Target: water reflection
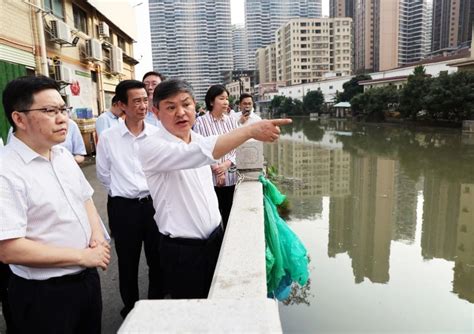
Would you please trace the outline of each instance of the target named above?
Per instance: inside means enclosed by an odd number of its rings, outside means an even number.
[[[292,182],[282,187],[292,203],[291,220],[306,219],[313,220],[323,215],[323,196],[329,196],[328,234],[327,257],[334,258],[339,254],[346,254],[350,258],[354,283],[359,284],[365,281],[390,285],[390,255],[393,241],[414,247],[420,247],[423,260],[444,259],[453,263],[452,292],[462,299],[474,304],[474,141],[454,130],[430,130],[416,131],[400,126],[366,126],[345,122],[318,122],[306,120],[294,120],[294,126],[285,128],[280,142],[265,146],[265,155],[269,164],[275,166],[280,174],[299,182]],[[422,227],[417,226],[417,208],[422,208]],[[421,228],[421,240],[416,241],[417,228]]]

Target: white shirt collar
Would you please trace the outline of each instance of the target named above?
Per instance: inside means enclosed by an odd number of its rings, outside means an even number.
[[[124,122],[120,122],[118,126],[119,126],[121,136],[123,137],[124,136],[127,134],[129,134],[134,137],[148,136],[151,134],[146,122],[142,122],[144,123],[144,127],[142,131],[138,136],[133,135],[130,131],[126,125],[125,120]]]
[[[12,135],[11,138],[9,145],[21,158],[24,162],[26,164],[30,163],[32,161],[37,158],[42,158],[40,159],[48,160],[47,159],[36,152],[23,142],[14,135]],[[57,152],[61,150],[61,147],[57,145],[51,147],[51,152],[53,153]],[[53,154],[50,156],[53,157]]]

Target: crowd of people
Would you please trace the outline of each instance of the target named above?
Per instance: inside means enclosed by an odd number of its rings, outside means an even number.
[[[240,112],[229,112],[228,91],[221,84],[210,87],[206,97],[208,113],[196,119],[196,102],[192,87],[184,79],[165,79],[159,72],[147,72],[142,81],[124,80],[117,85],[110,110],[101,114],[96,123],[97,138],[96,163],[97,177],[108,193],[107,210],[110,234],[113,239],[118,261],[120,295],[124,305],[120,313],[125,318],[138,299],[138,268],[143,244],[149,274],[148,299],[207,298],[230,211],[236,182],[235,149],[249,139],[271,142],[278,139],[281,125],[289,124],[289,119],[262,120],[253,112],[251,95],[243,94],[240,99]],[[0,149],[0,208],[0,297],[9,333],[99,333],[101,329],[102,297],[97,267],[106,271],[111,258],[110,237],[92,200],[93,191],[79,167],[80,160],[69,143],[75,123],[69,119],[70,107],[66,106],[59,92],[60,88],[54,80],[43,76],[20,77],[8,83],[3,93],[3,106],[12,130],[8,143]]]

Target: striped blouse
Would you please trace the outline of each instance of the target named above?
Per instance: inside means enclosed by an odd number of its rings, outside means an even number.
[[[205,137],[213,135],[219,135],[227,133],[238,127],[236,121],[231,117],[227,115],[223,115],[221,119],[217,119],[213,116],[211,112],[207,112],[206,114],[202,116],[197,118],[194,126],[193,130],[198,133]],[[231,172],[227,171],[225,174],[225,186],[231,186],[237,184],[237,176],[235,172]],[[229,159],[235,166],[236,160],[236,151],[232,150],[220,159],[219,160],[219,164]],[[217,184],[215,175],[213,173],[213,180],[215,186]]]

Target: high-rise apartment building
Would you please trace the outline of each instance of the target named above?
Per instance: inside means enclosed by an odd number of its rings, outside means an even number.
[[[401,0],[382,1],[376,0],[355,0],[354,7],[354,53],[355,72],[369,72],[390,69],[398,66],[399,28],[400,4]]]
[[[189,81],[193,86],[198,100],[202,101],[209,86],[222,82],[221,73],[233,69],[231,16],[230,12],[230,0],[195,0],[191,1],[179,0],[149,0],[150,24],[153,64],[153,68],[163,73],[168,77],[178,77]]]
[[[245,70],[249,69],[249,59],[247,39],[247,33],[245,27],[238,26],[233,24],[232,28],[232,32],[233,38],[232,37],[233,49],[233,70]]]
[[[430,53],[432,0],[393,0],[389,1],[371,0],[353,0],[354,40],[354,69],[355,73],[386,70],[417,61]],[[335,14],[340,15],[343,9],[339,10],[341,2],[346,4],[350,1],[333,0]]]
[[[432,0],[401,0],[400,4],[399,31],[399,39],[398,64],[401,65],[412,63],[418,61],[430,53],[431,49],[432,8]]]
[[[277,44],[273,43],[265,47],[257,49],[256,54],[256,69],[259,74],[259,83],[264,83],[275,82],[277,81],[276,70],[276,45]]]
[[[264,47],[274,42],[275,34],[276,30],[290,19],[299,17],[306,18],[317,18],[321,17],[321,0],[245,0],[245,24],[248,35],[248,43],[250,64],[251,68],[254,68],[255,51],[260,47]]]
[[[275,33],[276,75],[277,81],[285,81],[287,85],[292,85],[320,81],[327,72],[334,72],[338,75],[349,75],[351,71],[352,57],[351,29],[352,18],[345,18],[302,19],[291,19]]]
[[[472,32],[471,27],[474,15],[474,0],[433,0],[432,34],[432,38],[431,51],[436,51],[447,48],[454,48],[472,39]]]
[[[330,17],[350,17],[352,18],[354,14],[354,0],[330,0],[330,4],[329,2],[330,7],[329,14],[330,12]]]

